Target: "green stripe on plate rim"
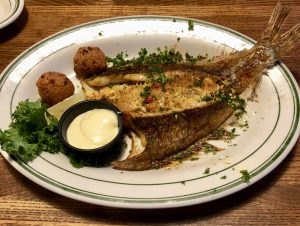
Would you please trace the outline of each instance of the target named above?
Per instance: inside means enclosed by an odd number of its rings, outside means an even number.
[[[36,173],[32,171],[26,163],[19,163],[23,168],[41,180],[56,187],[75,194],[95,199],[98,199],[106,201],[113,201],[133,203],[154,203],[171,201],[181,201],[194,199],[218,193],[237,186],[245,182],[240,179],[235,180],[219,187],[208,190],[204,195],[203,192],[199,193],[171,197],[157,198],[139,198],[117,197],[93,193],[84,191],[61,184],[58,182],[54,182],[41,176],[38,172]],[[292,89],[295,106],[293,120],[290,131],[282,144],[273,155],[271,161],[267,160],[265,164],[250,172],[252,176],[257,175],[274,162],[282,154],[293,137],[294,132],[296,131],[299,120],[299,97],[297,93],[295,85],[289,75],[288,69],[286,69],[281,65],[277,65],[284,73],[285,78],[289,80],[289,85]],[[151,17],[135,17],[117,18],[94,22],[81,25],[68,29],[43,40],[27,50],[16,59],[4,73],[4,74],[0,81],[1,86],[0,90],[12,70],[22,61],[21,58],[28,55],[37,48],[47,44],[48,41],[52,40],[82,27],[97,25],[102,22],[111,22],[117,20],[136,19],[134,18],[143,19],[172,19],[177,18],[181,20],[187,21],[187,19],[175,17]],[[240,33],[224,27],[222,26],[203,21],[192,20],[204,26],[217,28],[223,32],[225,31],[230,34],[236,36],[250,44],[254,44],[256,42]]]

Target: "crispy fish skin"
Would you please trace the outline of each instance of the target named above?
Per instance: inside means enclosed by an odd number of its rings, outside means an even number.
[[[207,92],[216,92],[223,88],[214,83],[211,91],[206,87],[202,87],[202,90],[195,89],[196,91],[190,97],[186,91],[190,86],[185,80],[200,78],[202,79],[211,77],[213,81],[221,80],[227,84],[227,89],[231,90],[232,94],[237,95],[241,94],[247,87],[259,80],[265,69],[274,64],[279,57],[292,48],[295,43],[299,38],[300,30],[300,25],[298,24],[289,31],[280,36],[278,32],[289,12],[278,3],[272,15],[267,28],[261,39],[252,49],[230,54],[227,58],[223,57],[218,58],[208,63],[200,62],[190,68],[184,76],[174,70],[169,73],[169,78],[173,78],[177,76],[178,81],[171,85],[178,85],[173,93],[168,93],[170,87],[166,86],[166,92],[157,91],[156,95],[163,97],[167,95],[176,99],[163,103],[171,106],[167,111],[159,112],[157,106],[148,109],[136,110],[135,106],[130,105],[131,102],[141,103],[139,94],[144,84],[128,85],[125,84],[114,86],[110,92],[105,88],[98,90],[88,90],[88,84],[84,83],[85,91],[87,98],[94,99],[94,98],[105,99],[117,105],[124,114],[125,125],[139,136],[145,149],[143,152],[125,160],[112,162],[113,167],[117,169],[128,170],[143,170],[152,169],[157,167],[156,162],[188,148],[200,139],[205,137],[218,128],[233,114],[233,110],[229,107],[227,103],[220,101],[196,101],[196,99]],[[189,98],[195,96],[195,101],[192,103],[182,104],[176,108],[177,98],[182,98],[181,102],[188,102]],[[196,70],[199,73],[189,73]]]
[[[131,170],[143,170],[157,167],[156,162],[158,160],[163,159],[167,156],[174,154],[174,149],[177,152],[184,150],[219,127],[226,119],[232,115],[233,111],[227,104],[223,102],[214,103],[205,107],[195,108],[181,111],[181,112],[170,114],[165,114],[157,118],[157,116],[152,116],[152,119],[148,117],[136,117],[132,118],[130,114],[124,116],[127,122],[129,121],[135,125],[139,130],[139,131],[145,135],[147,141],[145,150],[140,154],[134,156],[123,161],[116,161],[112,163],[116,169]],[[210,116],[214,114],[214,118]]]

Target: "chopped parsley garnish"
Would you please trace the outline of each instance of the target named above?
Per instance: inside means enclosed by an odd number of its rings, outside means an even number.
[[[156,79],[155,78],[155,82],[159,83],[160,85],[161,83],[162,91],[165,91],[165,86],[168,80],[168,79],[165,75],[164,73],[160,73]]]
[[[239,124],[240,127],[244,127],[249,128],[249,125],[247,120],[244,120],[246,121],[242,124]]]
[[[223,101],[227,102],[227,103],[235,112],[235,116],[239,118],[240,117],[246,112],[245,110],[246,104],[245,100],[241,98],[237,95],[233,95],[229,93],[223,92],[225,91],[221,91],[217,93],[217,98]]]
[[[115,58],[106,57],[107,62],[112,64],[112,68],[113,67],[117,69],[121,69],[130,62],[128,61],[130,60],[125,60],[125,57],[127,57],[127,53],[125,56],[123,52],[121,52],[117,54]]]
[[[216,140],[223,139],[227,141],[231,141],[233,139],[237,136],[239,136],[235,133],[236,129],[234,128],[230,131],[226,130],[226,129],[222,127],[220,128],[219,128],[212,132],[207,138],[211,140]]]
[[[146,74],[147,77],[149,81],[153,84],[160,84],[161,87],[164,92],[165,90],[165,86],[168,80],[168,79],[165,74],[163,70],[160,68],[156,66],[152,66]]]
[[[194,84],[195,87],[202,87],[203,81],[202,79],[195,79]]]
[[[181,159],[185,157],[184,152],[180,152],[176,154],[173,156],[173,158],[179,160],[177,159]]]
[[[199,159],[200,158],[194,157],[190,158],[191,161],[195,161]]]
[[[173,48],[167,49],[169,48],[164,48],[164,50],[162,50],[159,48],[157,48],[158,52],[156,55],[156,53],[152,53],[149,55],[149,59],[153,58],[151,62],[157,64],[170,65],[179,63],[183,61],[183,58],[181,54]]]
[[[203,174],[209,174],[210,170],[210,168],[206,168]]]
[[[143,92],[140,93],[140,96],[146,98],[149,96],[150,96],[151,92],[151,87],[149,86],[145,86]]]
[[[161,65],[170,65],[179,63],[183,61],[183,58],[181,54],[173,48],[164,48],[163,50],[159,48],[157,48],[157,53],[148,53],[147,49],[142,47],[138,53],[138,57],[126,60],[123,58],[128,56],[124,56],[123,52],[117,54],[115,58],[113,58],[107,57],[107,62],[112,64],[112,68],[118,69],[122,69],[127,66],[139,66],[144,65],[142,66],[147,67]]]
[[[193,56],[188,54],[187,52],[185,55],[186,59],[189,63],[194,64],[197,62],[198,58],[197,57],[193,57]]]
[[[146,48],[141,48],[139,52],[138,53],[139,57],[135,58],[131,60],[134,65],[142,65],[145,60],[146,56],[147,56],[148,52]],[[129,60],[128,63],[131,63]]]
[[[249,183],[250,181],[251,176],[247,170],[241,170],[240,172],[242,175],[242,177],[241,177],[244,182]]]
[[[238,95],[234,95],[230,93],[223,90],[221,90],[213,94],[207,94],[200,99],[202,101],[211,101],[213,100],[218,101],[222,101],[227,103],[234,111],[234,115],[238,118],[240,118],[246,112],[245,107],[246,109],[246,101],[243,99]]]
[[[188,29],[189,31],[194,30],[194,22],[192,20],[188,20]]]
[[[220,177],[220,179],[224,179],[223,180],[227,178],[225,174],[224,176]]]
[[[209,95],[207,94],[200,99],[203,101],[210,101],[214,99],[212,95]]]
[[[214,154],[216,154],[218,150],[216,147],[208,143],[204,143],[202,146],[202,151],[203,149],[204,153],[210,153],[210,152]]]
[[[150,95],[152,91],[152,88],[156,89],[160,88],[163,90],[161,91],[166,91],[165,87],[168,80],[168,79],[163,71],[163,70],[156,66],[152,66],[146,74],[147,79],[148,79],[151,84],[151,88],[150,86],[145,86],[143,91],[140,94],[140,96],[145,98],[145,103],[149,103],[153,102],[154,99],[151,99],[151,101],[147,101],[147,99]]]

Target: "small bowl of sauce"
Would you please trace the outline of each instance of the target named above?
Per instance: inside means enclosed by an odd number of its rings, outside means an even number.
[[[88,100],[77,103],[66,110],[61,117],[58,124],[58,129],[59,135],[64,145],[69,149],[73,150],[78,153],[85,154],[104,154],[109,152],[115,144],[119,142],[122,137],[123,123],[122,115],[119,109],[115,106],[107,102],[96,100]]]

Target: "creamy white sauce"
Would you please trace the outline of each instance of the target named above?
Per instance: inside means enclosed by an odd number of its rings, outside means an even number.
[[[117,115],[113,111],[105,109],[94,109],[79,115],[72,121],[67,130],[67,139],[70,145],[78,148],[85,149],[92,149],[97,148],[103,146],[111,141],[115,138],[119,131],[118,124],[118,120]]]

